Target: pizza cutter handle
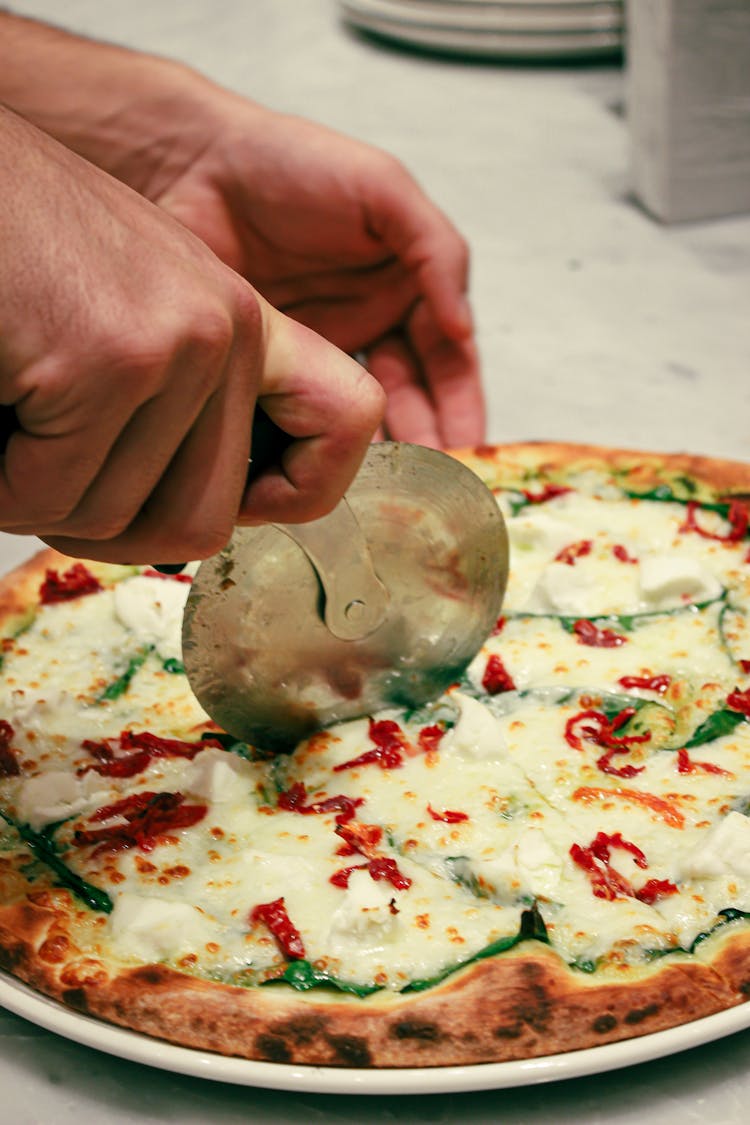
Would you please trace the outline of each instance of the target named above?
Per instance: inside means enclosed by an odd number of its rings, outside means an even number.
[[[281,531],[290,537],[304,552],[316,571],[324,591],[325,599],[323,616],[327,627],[334,636],[345,641],[360,640],[374,632],[385,620],[389,602],[388,592],[375,573],[366,539],[345,496],[328,515],[305,524],[273,524]]]

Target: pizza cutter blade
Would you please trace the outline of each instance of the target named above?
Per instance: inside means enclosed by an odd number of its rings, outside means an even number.
[[[416,707],[441,693],[458,678],[492,630],[499,613],[507,579],[508,545],[504,522],[493,495],[472,471],[445,453],[410,444],[385,442],[372,445],[344,500],[328,515],[312,523],[237,528],[225,549],[200,565],[189,595],[183,625],[183,659],[191,687],[210,717],[235,737],[271,751],[285,751],[319,728],[394,706]]]

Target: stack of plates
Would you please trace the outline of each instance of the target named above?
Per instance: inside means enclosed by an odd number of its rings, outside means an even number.
[[[624,0],[466,0],[339,0],[345,22],[358,29],[395,42],[443,53],[514,59],[588,58],[616,54],[622,50],[624,34]]]

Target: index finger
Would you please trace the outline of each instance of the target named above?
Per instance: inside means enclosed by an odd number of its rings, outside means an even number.
[[[421,291],[432,309],[436,323],[450,339],[460,340],[473,336],[473,320],[467,295],[469,272],[469,252],[467,243],[447,217],[423,192],[409,172],[397,162],[393,174],[373,178],[365,199],[369,226],[380,238],[418,278]]]

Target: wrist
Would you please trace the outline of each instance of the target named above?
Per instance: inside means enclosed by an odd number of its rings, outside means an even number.
[[[213,138],[223,103],[234,96],[179,62],[81,38],[32,21],[0,14],[0,100],[56,140],[151,199],[160,193],[160,182],[168,182]]]

